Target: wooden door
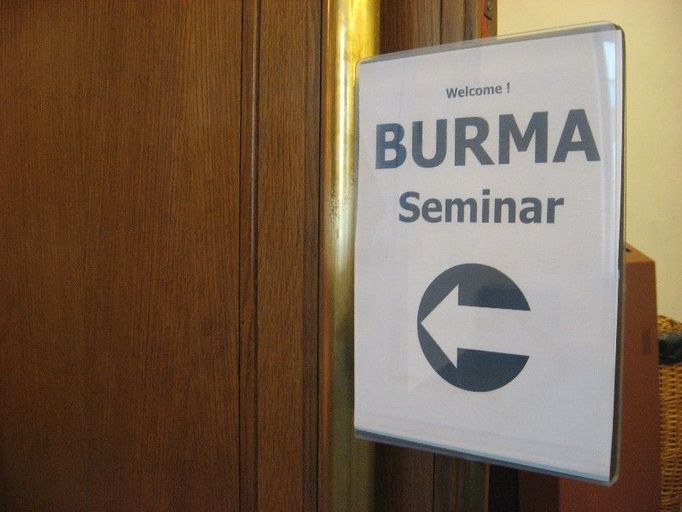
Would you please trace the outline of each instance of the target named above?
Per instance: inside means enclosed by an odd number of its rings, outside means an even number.
[[[239,482],[240,176],[242,5],[237,2],[213,2],[199,7],[193,2],[130,2],[0,2],[0,430],[0,507],[4,510],[86,511],[105,510],[238,510]]]
[[[318,273],[322,40],[326,3],[316,0],[96,0],[59,2],[0,0],[0,509],[15,511],[231,511],[316,510],[318,506]],[[445,0],[382,3],[382,51],[389,51],[477,35],[481,2]],[[376,471],[376,510],[437,510],[436,482],[452,475],[437,468],[450,463],[405,450],[379,448]]]

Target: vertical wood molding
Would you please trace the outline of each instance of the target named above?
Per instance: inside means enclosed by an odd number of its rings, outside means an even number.
[[[319,224],[320,86],[321,2],[314,0],[258,0],[257,170],[255,182],[257,198],[256,214],[256,307],[257,329],[256,349],[257,394],[256,398],[257,500],[258,510],[315,510],[317,497],[317,392],[318,314],[317,297]]]
[[[465,16],[464,37],[465,40],[473,39],[479,37],[481,33],[481,20],[483,9],[483,2],[486,0],[464,0],[464,12]]]
[[[445,43],[465,40],[466,36],[465,28],[467,24],[466,8],[468,3],[464,0],[442,0],[441,5],[441,16],[440,21],[441,33],[440,42]]]
[[[303,468],[302,510],[312,512],[318,509],[318,440],[319,368],[319,310],[318,295],[319,291],[320,231],[320,206],[321,144],[322,33],[323,29],[323,5],[319,0],[306,0],[304,23],[309,29],[305,31],[306,86],[304,156],[305,163],[304,168],[305,180],[303,193],[305,208],[303,217],[305,286],[302,299],[306,307],[302,320],[302,331],[304,352],[303,359],[303,386],[304,400],[302,413],[304,417],[303,446],[303,455],[301,461]]]
[[[257,431],[257,318],[256,314],[257,286],[257,185],[258,112],[259,0],[244,0],[242,10],[241,97],[241,116],[239,214],[239,466],[239,502],[241,511],[254,511],[258,510],[257,489],[258,446]]]
[[[355,440],[353,429],[353,276],[355,185],[354,158],[355,132],[354,128],[355,66],[360,59],[375,54],[378,48],[379,4],[377,0],[327,0],[325,4],[323,35],[324,40],[322,153],[319,314],[320,335],[319,430],[319,511],[369,511],[373,509],[372,455],[371,444]]]

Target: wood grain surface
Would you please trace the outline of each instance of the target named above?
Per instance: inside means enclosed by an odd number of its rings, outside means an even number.
[[[317,511],[318,296],[320,128],[322,0],[173,0],[169,1],[99,0],[52,2],[0,0],[0,511]],[[433,483],[450,480],[449,464],[426,454],[381,445],[377,460],[377,510],[422,511],[447,501]],[[382,1],[382,52],[435,44],[466,32],[472,0],[412,0],[401,3]]]
[[[129,2],[1,2],[0,7],[0,381],[0,508],[13,511],[238,510],[239,489],[238,368],[239,240],[239,146],[240,128],[241,4],[237,2]]]
[[[263,511],[316,510],[317,483],[317,294],[320,77],[321,3],[307,0],[264,0],[260,2],[259,55],[257,183],[257,278],[258,300],[257,310],[258,440],[258,509]]]

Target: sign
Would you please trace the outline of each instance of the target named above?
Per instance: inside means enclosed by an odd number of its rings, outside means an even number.
[[[622,242],[623,38],[621,29],[609,23],[553,32],[473,42],[382,56],[361,62],[358,69],[357,160],[358,197],[355,269],[355,430],[362,437],[609,484],[617,473],[618,368]]]

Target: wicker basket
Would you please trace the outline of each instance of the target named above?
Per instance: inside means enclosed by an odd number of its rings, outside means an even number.
[[[661,512],[679,512],[682,501],[682,363],[675,364],[659,364],[660,413],[661,470],[661,501],[660,508]],[[682,324],[663,316],[658,316],[658,332],[659,336],[672,333],[682,333]]]

